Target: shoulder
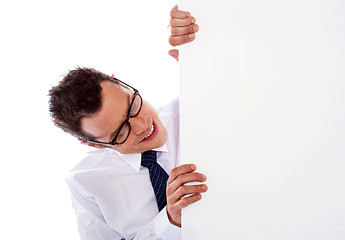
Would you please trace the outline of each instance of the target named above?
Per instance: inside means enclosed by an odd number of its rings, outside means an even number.
[[[86,156],[74,167],[70,170],[66,177],[67,182],[68,181],[72,181],[79,176],[83,175],[83,176],[92,174],[92,173],[100,170],[106,168],[106,167],[110,159],[112,163],[113,162],[117,162],[118,161],[113,161],[114,159],[119,158],[118,153],[112,149],[106,148],[105,149],[101,149],[95,150],[88,152]]]
[[[85,169],[90,169],[92,168],[100,162],[108,155],[110,154],[109,150],[107,149],[96,149],[98,150],[93,150],[88,152],[86,156],[75,166],[70,170],[70,172],[74,172]]]

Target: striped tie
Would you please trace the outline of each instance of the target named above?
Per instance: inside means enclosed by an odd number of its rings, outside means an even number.
[[[159,210],[160,211],[165,207],[167,203],[166,200],[166,184],[168,179],[168,175],[165,171],[157,162],[157,153],[156,151],[148,150],[150,151],[143,152],[142,155],[141,165],[149,169],[149,173],[151,182],[153,187],[157,202]]]

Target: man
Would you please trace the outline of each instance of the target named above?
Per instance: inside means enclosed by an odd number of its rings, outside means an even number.
[[[91,153],[74,168],[66,181],[71,191],[74,206],[78,221],[79,232],[82,239],[180,239],[181,209],[201,199],[201,193],[207,191],[207,185],[198,183],[206,181],[206,177],[202,174],[195,172],[196,167],[193,163],[179,166],[179,117],[178,100],[174,100],[171,104],[156,111],[148,102],[141,98],[139,91],[118,79],[108,76],[93,69],[79,68],[68,73],[59,84],[50,91],[50,109],[53,120],[57,126],[74,135],[83,143],[99,149]],[[187,12],[181,11],[175,6],[171,12],[171,35],[168,41],[174,46],[186,43],[193,40],[198,29],[194,18]],[[168,53],[178,60],[178,50],[172,50]]]

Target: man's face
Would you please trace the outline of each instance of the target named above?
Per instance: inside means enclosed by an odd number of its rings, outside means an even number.
[[[95,137],[97,141],[104,142],[109,142],[113,139],[119,128],[126,119],[130,104],[133,94],[132,90],[115,84],[108,81],[101,82],[102,92],[102,108],[93,116],[81,119],[81,124],[83,131]],[[165,143],[167,135],[166,129],[161,122],[155,110],[148,102],[143,99],[141,110],[137,116],[129,119],[129,123],[131,127],[130,133],[126,141],[122,144],[117,144],[112,146],[113,149],[123,154],[134,153],[138,153],[153,149],[161,146]],[[154,132],[150,132],[154,126]]]

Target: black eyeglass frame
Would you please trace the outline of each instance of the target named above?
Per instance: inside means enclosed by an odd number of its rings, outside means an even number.
[[[129,122],[128,122],[130,118],[134,118],[135,117],[140,113],[142,106],[142,98],[138,90],[131,86],[127,84],[116,78],[112,78],[114,81],[120,85],[122,85],[126,86],[130,88],[134,91],[129,108],[126,119],[121,125],[118,132],[117,133],[111,141],[107,143],[108,142],[102,142],[94,140],[87,140],[86,142],[94,144],[110,146],[113,146],[117,144],[123,144],[128,138],[130,134],[131,130],[131,126]],[[140,104],[138,112],[135,115],[131,116],[130,113],[136,96],[139,96],[140,100]],[[128,129],[128,134],[126,138],[121,142],[117,142],[116,139],[125,125],[127,125],[129,130]]]

